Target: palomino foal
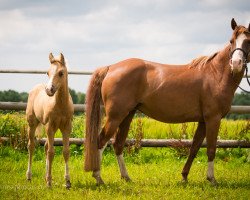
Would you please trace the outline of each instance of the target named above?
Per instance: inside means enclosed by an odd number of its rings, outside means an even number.
[[[51,173],[52,167],[52,163],[54,156],[54,135],[57,130],[60,129],[62,133],[63,141],[63,154],[65,162],[65,171],[66,189],[71,187],[68,164],[69,156],[69,138],[72,128],[73,104],[72,99],[69,93],[68,84],[68,76],[67,69],[65,63],[64,57],[61,53],[58,59],[53,57],[52,53],[50,53],[49,58],[51,64],[50,68],[48,72],[49,80],[46,85],[42,84],[35,86],[29,94],[27,107],[26,111],[26,115],[28,123],[28,139],[29,137],[28,146],[29,156],[28,169],[26,174],[28,180],[31,180],[32,173],[31,172],[32,156],[34,151],[35,145],[35,131],[39,124],[45,125],[47,136],[47,140],[45,144],[46,162],[46,181],[48,186],[51,187],[52,177]]]

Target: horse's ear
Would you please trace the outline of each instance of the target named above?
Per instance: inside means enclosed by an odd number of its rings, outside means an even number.
[[[64,57],[62,53],[60,53],[60,62],[64,65],[65,65],[65,61]]]
[[[54,61],[54,57],[52,53],[49,54],[49,59],[52,64]]]
[[[234,31],[235,29],[235,28],[237,25],[236,21],[235,21],[233,17],[231,21],[231,26]]]

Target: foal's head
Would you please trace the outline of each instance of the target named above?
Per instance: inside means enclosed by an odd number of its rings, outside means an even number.
[[[67,82],[67,70],[63,54],[61,52],[58,58],[54,58],[54,57],[51,52],[49,55],[49,58],[51,65],[47,73],[49,80],[47,84],[46,85],[45,89],[48,96],[53,96],[58,89],[65,83]]]
[[[233,73],[237,73],[240,72],[245,69],[246,66],[249,61],[250,63],[250,23],[247,29],[244,26],[238,25],[237,24],[233,18],[231,21],[231,26],[234,31],[233,34],[231,41],[230,39],[231,47],[231,58],[230,62],[231,70]]]

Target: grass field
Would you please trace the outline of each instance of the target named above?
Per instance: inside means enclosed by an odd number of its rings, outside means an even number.
[[[0,170],[0,198],[3,199],[249,199],[250,193],[250,160],[246,161],[239,156],[239,151],[232,151],[226,160],[221,158],[225,156],[223,150],[219,150],[218,155],[215,161],[215,174],[219,183],[219,187],[213,187],[206,179],[206,168],[207,170],[206,158],[204,149],[200,152],[193,165],[190,172],[188,184],[184,185],[180,182],[181,178],[181,171],[186,159],[175,156],[174,150],[166,148],[145,148],[140,150],[139,153],[126,154],[125,159],[130,176],[134,182],[128,183],[120,179],[118,167],[111,149],[107,149],[104,156],[102,172],[106,184],[99,187],[95,185],[95,180],[91,177],[91,173],[85,173],[83,170],[83,159],[82,152],[78,147],[72,146],[70,164],[72,187],[69,191],[64,188],[64,182],[63,178],[64,170],[63,160],[60,147],[56,147],[56,154],[53,165],[53,185],[52,189],[47,188],[44,180],[45,168],[45,162],[43,150],[41,147],[37,149],[34,157],[33,170],[33,179],[30,183],[26,180],[25,175],[27,164],[27,152],[15,150],[9,147],[0,147],[0,154],[1,163]]]
[[[72,187],[69,191],[64,188],[64,164],[61,147],[56,147],[56,155],[53,164],[53,186],[51,189],[47,188],[44,178],[45,172],[45,161],[44,152],[42,147],[37,147],[34,157],[33,168],[33,178],[31,182],[27,181],[25,175],[27,168],[27,163],[28,155],[27,150],[23,148],[25,144],[26,123],[23,114],[16,113],[12,114],[0,114],[0,130],[1,136],[11,136],[13,139],[11,147],[0,143],[0,199],[249,199],[250,195],[250,149],[218,149],[215,161],[215,175],[219,183],[218,187],[214,187],[206,180],[207,160],[205,148],[200,150],[194,162],[189,175],[189,183],[184,185],[180,182],[181,178],[181,172],[186,160],[186,155],[187,149],[177,148],[144,148],[140,149],[128,148],[124,151],[125,160],[129,174],[133,181],[128,183],[120,179],[119,169],[111,147],[107,148],[104,153],[102,169],[102,175],[106,184],[102,186],[96,186],[95,181],[91,174],[83,171],[83,147],[72,145],[71,150],[70,167]],[[132,138],[138,137],[138,132],[145,138],[191,138],[196,126],[195,123],[172,125],[162,123],[146,118],[142,118],[136,117],[131,126],[129,137]],[[244,139],[248,140],[250,138],[249,121],[231,121],[223,120],[219,135],[221,139]],[[73,137],[82,137],[84,128],[84,117],[79,116],[74,118]],[[59,131],[56,137],[61,137]]]

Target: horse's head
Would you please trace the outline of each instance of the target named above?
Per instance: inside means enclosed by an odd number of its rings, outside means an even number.
[[[231,57],[230,62],[231,70],[233,73],[237,73],[240,72],[245,69],[246,66],[249,61],[250,63],[250,23],[247,29],[243,26],[239,25],[238,26],[233,17],[233,19],[231,21],[231,26],[233,30],[234,30],[233,35],[230,41],[231,45]]]
[[[54,58],[54,57],[51,52],[49,55],[49,58],[51,65],[47,73],[49,80],[47,84],[46,85],[45,89],[48,96],[53,96],[57,90],[61,87],[61,85],[67,81],[67,69],[65,63],[64,57],[62,53],[61,52],[58,58]]]

